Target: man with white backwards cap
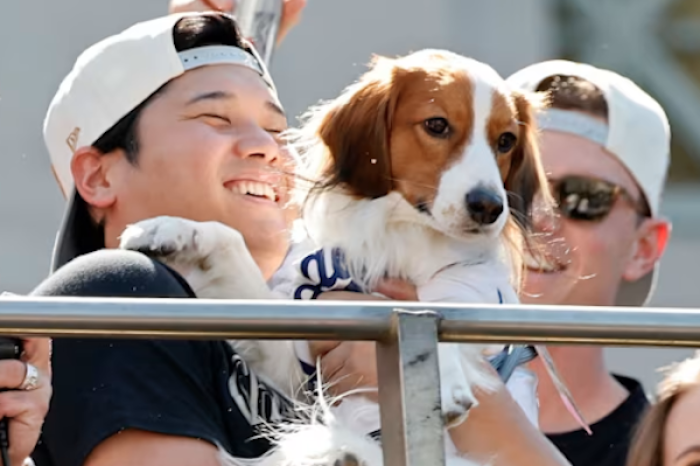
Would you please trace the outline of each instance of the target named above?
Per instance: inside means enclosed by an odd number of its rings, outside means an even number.
[[[588,65],[561,60],[553,60],[532,65],[513,74],[508,80],[515,88],[550,92],[551,107],[540,115],[541,152],[553,194],[559,204],[556,218],[535,214],[534,224],[545,252],[546,261],[529,260],[523,302],[531,304],[609,306],[642,306],[648,301],[657,278],[659,261],[667,244],[670,233],[670,223],[659,217],[659,208],[670,159],[670,127],[664,111],[656,101],[630,80],[616,73]],[[539,360],[532,361],[531,366],[539,374],[540,427],[575,466],[624,466],[631,433],[648,402],[639,381],[610,373],[605,364],[602,347],[563,346],[550,348],[552,355],[585,419],[591,426],[592,436],[581,430],[564,405]]]

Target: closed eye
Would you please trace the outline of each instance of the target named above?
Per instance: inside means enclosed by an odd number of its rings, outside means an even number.
[[[198,116],[200,117],[198,118],[207,118],[216,119],[224,122],[229,124],[231,123],[230,119],[221,115],[215,114],[202,114]]]

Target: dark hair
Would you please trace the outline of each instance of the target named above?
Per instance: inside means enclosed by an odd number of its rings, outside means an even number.
[[[552,107],[564,110],[577,110],[585,112],[595,116],[607,119],[608,115],[608,106],[604,94],[598,87],[586,80],[575,76],[556,75],[547,78],[540,82],[536,89],[539,92],[547,92],[549,95],[549,102]]]
[[[186,17],[177,22],[173,29],[173,40],[175,48],[178,52],[213,45],[226,45],[238,47],[248,50],[248,46],[243,37],[237,24],[233,18],[224,14],[210,13],[197,16]],[[169,83],[165,83],[96,140],[92,145],[104,154],[119,149],[124,150],[127,160],[133,164],[137,164],[139,148],[138,127],[139,118],[144,109],[153,99],[164,91]]]

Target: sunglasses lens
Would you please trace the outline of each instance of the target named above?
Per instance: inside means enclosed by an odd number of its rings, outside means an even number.
[[[616,199],[616,186],[601,180],[583,178],[565,178],[557,183],[554,188],[554,195],[559,205],[559,210],[565,217],[576,220],[593,221],[602,219],[609,213]]]

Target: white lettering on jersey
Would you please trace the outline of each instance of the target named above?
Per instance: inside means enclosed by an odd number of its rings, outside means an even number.
[[[283,395],[269,387],[254,374],[240,356],[235,353],[232,357],[232,370],[228,384],[230,394],[243,416],[253,425],[276,423],[290,417],[293,412],[292,402]]]

